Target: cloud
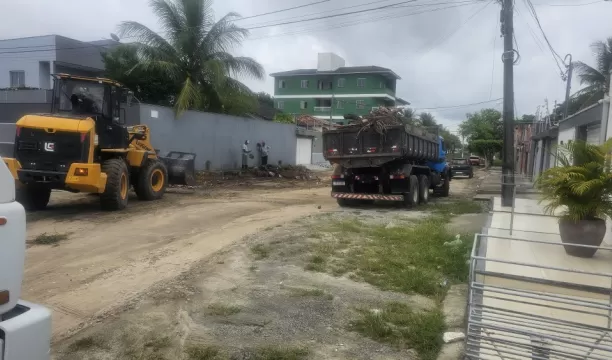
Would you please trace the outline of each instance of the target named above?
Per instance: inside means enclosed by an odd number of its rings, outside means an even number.
[[[397,7],[299,23],[253,29],[250,37],[236,53],[253,57],[263,64],[267,73],[294,69],[316,67],[317,52],[335,51],[351,65],[375,65],[389,67],[402,77],[398,84],[398,95],[410,101],[418,109],[472,103],[501,97],[503,83],[501,58],[503,39],[499,37],[499,6],[496,2],[456,0],[417,0]],[[57,34],[82,40],[97,40],[109,37],[121,21],[132,20],[141,22],[155,29],[159,28],[146,0],[109,0],[102,2],[91,0],[66,0],[53,2],[46,0],[3,1],[3,14],[12,14],[0,23],[0,34],[7,38],[52,34]],[[522,0],[517,0],[515,18],[516,38],[521,59],[515,67],[515,95],[518,114],[532,113],[547,97],[551,103],[563,100],[565,88],[548,48],[539,49],[545,41]],[[549,6],[543,4],[576,5],[592,2],[585,0],[533,0],[542,25],[554,47],[561,56],[571,52],[576,60],[594,63],[589,43],[612,36],[612,3],[606,2],[582,6]],[[403,2],[400,0],[334,0],[296,10],[242,20],[238,23],[247,28],[311,17],[321,17]],[[231,10],[247,16],[309,3],[316,0],[274,0],[268,1],[218,0],[213,4],[217,19]],[[480,110],[480,106],[429,111],[453,129],[465,118],[465,113]],[[249,79],[243,80],[255,91],[273,92],[273,80],[268,76],[264,81]],[[574,91],[579,88],[578,80],[574,78]]]

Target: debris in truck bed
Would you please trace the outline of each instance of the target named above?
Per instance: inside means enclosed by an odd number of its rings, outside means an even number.
[[[378,107],[378,108],[371,110],[370,113],[364,116],[360,120],[356,120],[349,124],[342,127],[345,128],[360,127],[360,132],[372,129],[381,135],[386,132],[387,127],[392,126],[400,125],[404,124],[404,117],[402,108],[390,107]]]

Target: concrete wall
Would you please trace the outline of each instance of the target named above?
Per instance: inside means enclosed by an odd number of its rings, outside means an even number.
[[[29,87],[33,87],[37,88],[41,87],[40,74],[40,62],[48,62],[50,64],[56,60],[55,45],[55,35],[43,36],[4,40],[0,40],[0,88],[6,88],[10,87],[10,71],[25,71],[25,85]],[[22,51],[28,51],[26,54]]]
[[[196,169],[234,169],[240,167],[241,159],[241,145],[246,139],[250,140],[250,150],[255,151],[257,142],[265,141],[270,147],[269,163],[274,164],[281,160],[283,164],[295,164],[296,158],[296,139],[295,126],[291,124],[281,124],[268,121],[202,112],[188,111],[175,120],[172,108],[150,105],[140,104],[140,123],[150,127],[153,146],[163,152],[172,150],[196,153]],[[249,163],[255,164],[257,157]]]
[[[52,90],[27,90],[0,90],[0,103],[50,103],[52,98]]]

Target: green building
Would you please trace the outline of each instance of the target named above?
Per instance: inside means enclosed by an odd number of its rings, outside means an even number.
[[[300,69],[270,74],[275,80],[274,101],[277,109],[290,114],[305,114],[339,123],[345,123],[344,114],[366,115],[373,107],[409,105],[407,101],[396,97],[396,81],[402,79],[390,69],[376,66],[364,66],[346,67],[344,59],[333,53],[318,53],[318,65],[316,69]]]

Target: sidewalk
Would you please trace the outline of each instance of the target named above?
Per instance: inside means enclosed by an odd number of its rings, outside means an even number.
[[[500,195],[501,193],[502,173],[501,168],[495,168],[495,167],[485,171],[475,197],[476,200],[486,200],[492,195]],[[533,183],[527,178],[517,175],[515,177],[517,197],[530,198],[534,198],[538,191],[533,188]]]
[[[557,217],[545,215],[537,200],[517,198],[513,222],[513,231],[510,235],[511,208],[503,208],[499,197],[495,197],[489,225],[475,243],[470,280],[470,315],[468,337],[468,353],[474,359],[586,359],[612,359],[612,339],[609,335],[612,310],[612,251],[600,248],[592,259],[571,257],[565,253],[560,241]],[[612,235],[609,230],[602,247],[612,247]],[[539,355],[532,357],[534,351]]]

